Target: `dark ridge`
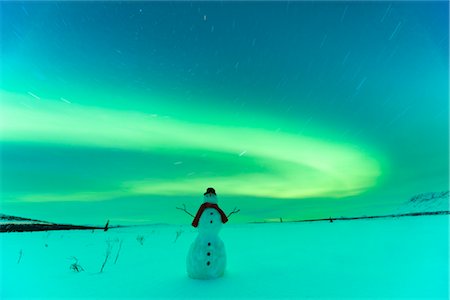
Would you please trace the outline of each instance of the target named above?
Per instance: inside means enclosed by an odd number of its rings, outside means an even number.
[[[50,224],[54,224],[50,222],[33,219],[25,218],[14,216],[7,215],[1,214],[0,215],[0,220],[17,221],[22,221],[37,222]]]
[[[62,230],[73,230],[104,229],[104,227],[81,226],[74,225],[54,224],[7,224],[3,225],[0,225],[0,232],[26,232],[39,231]]]
[[[25,232],[40,231],[63,230],[87,230],[102,229],[106,231],[110,228],[115,228],[118,226],[109,226],[109,219],[105,227],[90,226],[86,226],[66,224],[58,224],[46,221],[39,220],[8,215],[0,214],[0,220],[28,222],[29,223],[17,224],[12,223],[6,224],[0,224],[0,233],[7,232]]]

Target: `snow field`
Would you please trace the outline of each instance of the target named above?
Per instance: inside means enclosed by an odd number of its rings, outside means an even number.
[[[186,258],[190,245],[197,236],[196,230],[189,226],[159,225],[112,229],[107,232],[99,231],[64,231],[21,233],[6,233],[0,235],[0,299],[92,299],[244,299],[365,298],[392,299],[397,298],[448,299],[449,261],[449,216],[428,216],[370,220],[300,223],[234,224],[226,223],[219,234],[225,245],[227,256],[227,269],[224,277],[213,280],[193,280],[186,275]],[[72,256],[78,257],[78,264],[85,270],[77,273],[69,268],[75,261]],[[110,255],[102,273],[99,272],[105,260],[108,244],[112,245]],[[122,246],[116,263],[116,258],[122,240]]]

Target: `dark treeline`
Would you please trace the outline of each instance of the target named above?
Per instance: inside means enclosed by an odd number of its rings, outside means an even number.
[[[346,221],[350,220],[369,219],[387,218],[408,217],[424,216],[429,215],[449,215],[450,211],[438,211],[434,212],[420,212],[412,213],[394,214],[375,216],[371,216],[349,217],[326,218],[318,219],[299,220],[289,221],[282,221],[285,222],[321,222],[326,221],[330,222],[337,221]],[[269,223],[267,222],[251,222],[254,223]],[[272,223],[274,222],[269,222]]]

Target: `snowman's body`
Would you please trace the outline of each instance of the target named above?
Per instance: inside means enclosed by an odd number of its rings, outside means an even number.
[[[189,277],[196,279],[212,279],[220,277],[223,275],[226,267],[226,253],[224,244],[218,235],[223,223],[222,216],[216,208],[206,208],[201,214],[198,223],[198,236],[192,244],[187,257],[187,270]],[[205,202],[213,203],[217,203],[217,199],[213,199],[205,197]]]

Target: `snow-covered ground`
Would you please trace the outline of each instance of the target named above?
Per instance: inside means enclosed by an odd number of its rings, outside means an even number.
[[[185,263],[189,246],[196,236],[196,231],[188,226],[159,225],[112,229],[107,232],[99,231],[64,231],[0,234],[1,250],[0,271],[0,299],[63,299],[67,298],[90,299],[172,299],[176,298],[193,299],[248,299],[359,298],[435,298],[448,299],[449,267],[449,216],[427,216],[369,220],[302,223],[271,223],[264,224],[224,225],[220,235],[227,249],[228,264],[225,276],[219,279],[206,281],[190,279],[186,274]],[[84,270],[77,273],[69,267],[77,261]],[[110,256],[100,274],[109,244]]]

